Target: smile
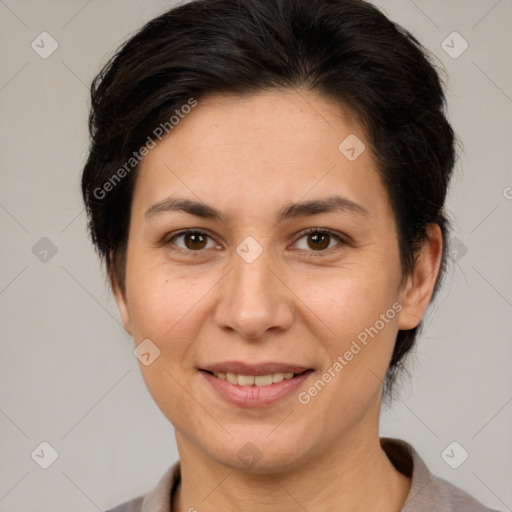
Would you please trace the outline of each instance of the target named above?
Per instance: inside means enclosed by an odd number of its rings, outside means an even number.
[[[245,408],[257,408],[269,406],[285,400],[296,395],[303,382],[312,375],[315,371],[303,367],[279,364],[270,364],[248,365],[234,362],[214,365],[200,370],[210,388],[218,398],[233,405]]]
[[[291,373],[275,373],[264,375],[241,375],[232,373],[214,372],[213,375],[219,379],[228,381],[229,383],[241,386],[256,386],[258,387],[267,386],[281,382],[286,379],[287,380],[291,379],[298,374]]]

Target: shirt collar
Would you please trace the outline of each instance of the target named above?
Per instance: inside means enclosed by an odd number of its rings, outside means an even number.
[[[430,497],[430,483],[436,478],[430,471],[418,454],[410,444],[402,440],[383,437],[379,439],[381,446],[397,469],[411,479],[411,488],[401,512],[417,512],[418,504],[423,502]],[[141,512],[171,512],[171,497],[174,493],[181,479],[179,461],[170,466],[152,490],[143,497]]]

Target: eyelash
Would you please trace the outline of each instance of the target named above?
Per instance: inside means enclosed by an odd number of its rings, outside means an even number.
[[[301,233],[297,241],[308,235],[315,234],[326,234],[333,238],[337,239],[338,244],[331,248],[315,251],[313,250],[305,251],[309,253],[308,257],[322,257],[325,253],[330,254],[333,249],[340,246],[348,245],[348,243],[341,235],[330,229],[326,228],[309,228]],[[202,254],[205,250],[205,249],[195,251],[176,246],[171,241],[181,236],[185,236],[189,234],[199,234],[207,237],[213,239],[206,231],[199,229],[186,229],[165,238],[163,242],[165,246],[173,245],[174,247],[172,250],[180,251],[188,256],[195,257],[194,253]]]

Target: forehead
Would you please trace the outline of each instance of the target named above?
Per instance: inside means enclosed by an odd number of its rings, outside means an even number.
[[[223,149],[231,155],[235,155],[234,149],[241,153],[248,153],[252,148],[275,157],[278,150],[285,159],[290,151],[299,155],[302,160],[306,156],[303,151],[298,151],[300,146],[309,151],[317,149],[323,151],[327,149],[331,156],[338,156],[338,143],[348,135],[357,134],[360,139],[365,139],[366,135],[361,127],[356,114],[349,107],[318,93],[301,89],[277,89],[250,94],[241,95],[223,94],[212,94],[198,101],[198,105],[174,128],[167,138],[179,139],[179,144],[191,145],[202,154],[213,146],[217,154]]]
[[[147,208],[173,195],[207,203],[233,217],[242,210],[251,218],[260,218],[267,213],[274,215],[286,205],[299,200],[339,195],[377,214],[387,213],[387,195],[382,185],[364,132],[352,112],[335,101],[318,94],[300,90],[277,90],[244,96],[212,95],[201,100],[141,162],[134,197],[134,207]]]

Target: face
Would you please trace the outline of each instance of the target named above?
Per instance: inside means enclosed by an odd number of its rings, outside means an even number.
[[[415,327],[428,303],[434,280],[411,276],[402,287],[397,231],[388,196],[377,172],[364,131],[338,103],[311,92],[290,90],[239,97],[216,94],[204,99],[142,161],[133,195],[126,262],[126,293],[114,289],[124,324],[138,345],[151,353],[140,366],[146,385],[159,408],[175,427],[180,453],[188,450],[217,463],[253,471],[292,468],[325,456],[351,439],[377,434],[381,390],[398,330]],[[433,263],[423,274],[433,273]]]

